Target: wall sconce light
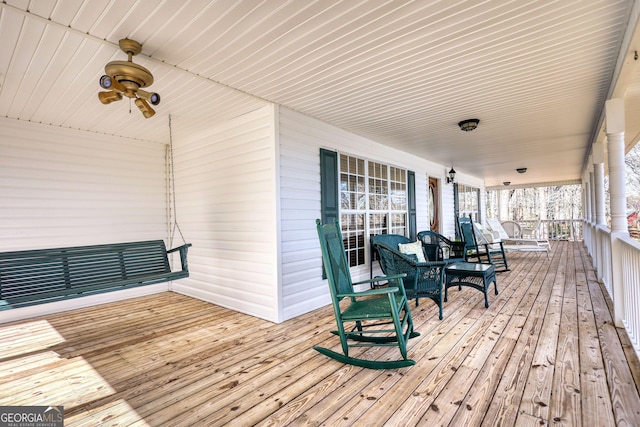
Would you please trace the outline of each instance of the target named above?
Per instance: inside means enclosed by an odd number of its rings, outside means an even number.
[[[462,131],[466,131],[467,132],[471,131],[477,128],[478,125],[480,120],[478,119],[467,119],[469,120],[464,120],[459,122],[458,125]]]
[[[504,186],[508,186],[512,183],[510,181],[506,181],[504,182],[503,183]]]
[[[448,175],[446,179],[448,184],[450,183],[454,183],[456,172],[452,167],[450,171],[449,170]]]
[[[525,173],[526,171],[527,173],[527,168],[517,168],[516,171],[521,174]]]

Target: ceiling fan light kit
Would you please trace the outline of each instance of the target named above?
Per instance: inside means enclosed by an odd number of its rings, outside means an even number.
[[[149,70],[142,66],[132,62],[132,57],[140,53],[142,49],[141,43],[128,39],[121,39],[119,42],[120,49],[127,53],[128,57],[128,61],[112,61],[106,64],[105,69],[106,74],[101,77],[99,82],[101,87],[108,90],[107,92],[99,92],[98,95],[100,101],[104,104],[108,104],[115,101],[121,100],[123,96],[133,99],[135,104],[146,118],[152,117],[155,113],[154,109],[148,104],[157,105],[160,103],[160,95],[156,93],[146,91],[142,89],[153,84],[153,76]]]

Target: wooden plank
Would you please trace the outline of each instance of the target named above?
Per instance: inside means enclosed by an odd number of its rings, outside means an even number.
[[[581,425],[582,421],[581,414],[581,405],[580,372],[578,348],[578,334],[575,268],[574,257],[569,253],[565,275],[564,292],[562,304],[562,310],[555,365],[549,423],[567,425]]]
[[[448,322],[439,322],[435,318],[437,312],[432,304],[427,301],[427,309],[423,303],[412,312],[416,328],[423,334],[419,340],[411,340],[417,344],[410,348],[410,353],[417,363],[435,365],[439,358],[434,352],[435,344],[442,339],[450,339],[457,334],[451,335],[451,327],[467,316],[472,308],[479,304],[483,305],[482,295],[473,291],[451,294],[445,314]],[[361,384],[359,396],[367,395],[371,397],[371,389],[380,390],[370,383],[371,379],[360,381],[365,376],[366,369],[357,374],[352,378],[345,379],[341,376],[343,383],[332,381],[332,376],[326,380],[333,388],[329,390],[323,387],[314,387],[294,401],[263,422],[261,425],[283,425],[312,422],[322,422],[336,413],[334,393],[338,393],[346,388],[353,389],[353,384]],[[349,420],[357,417],[356,412],[361,413],[373,405],[377,404],[379,400],[358,398],[356,403],[351,409],[343,411],[344,417]],[[380,399],[394,395],[392,381],[395,376],[391,376],[391,379],[385,380],[386,393]],[[501,286],[508,286],[509,281],[518,276],[509,275],[500,280]],[[380,412],[380,408],[367,412],[377,414],[377,420],[385,419]],[[331,393],[329,398],[320,394],[327,391]],[[460,330],[466,330],[469,326],[465,326]],[[385,409],[390,406],[386,404]],[[300,419],[295,418],[300,415]]]
[[[561,251],[556,250],[550,263],[544,264],[533,281],[541,287],[534,307],[527,318],[528,328],[523,330],[514,349],[508,364],[503,373],[492,399],[489,403],[482,422],[482,426],[507,425],[514,425],[518,414],[518,409],[535,350],[540,338],[542,327],[549,303],[549,299],[553,289],[552,285],[557,272]]]
[[[578,325],[580,376],[580,391],[582,414],[582,419],[593,425],[600,426],[615,425],[612,406],[608,388],[598,333],[588,285],[585,261],[579,248],[575,248],[574,255],[576,274],[577,317]]]
[[[634,382],[634,376],[628,362],[627,355],[622,347],[619,334],[627,334],[624,330],[620,331],[615,327],[608,302],[610,301],[603,287],[593,280],[588,280],[588,287],[597,329],[608,386],[615,419],[617,425],[640,425],[640,397],[638,393],[638,384]]]
[[[495,396],[499,384],[504,379],[509,364],[522,368],[522,364],[518,361],[526,354],[531,354],[536,343],[541,326],[545,308],[551,291],[551,287],[545,286],[541,270],[545,271],[549,263],[538,260],[525,279],[525,283],[531,283],[525,296],[507,325],[491,354],[487,358],[473,385],[469,389],[464,399],[460,401],[460,407],[450,424],[455,425],[480,425],[486,417],[490,405]]]
[[[520,414],[528,414],[537,419],[547,420],[551,397],[551,390],[555,365],[557,344],[562,310],[562,301],[564,293],[564,276],[566,269],[565,259],[566,255],[566,245],[558,242],[555,247],[558,253],[558,247],[562,247],[562,256],[555,256],[551,267],[546,276],[547,280],[553,280],[551,287],[551,292],[538,342],[530,364],[524,366],[531,366],[524,384],[518,383],[517,390],[523,390],[518,411],[515,407],[504,407],[505,413],[499,417],[508,420],[515,424]],[[495,414],[490,418],[496,418]]]
[[[197,354],[176,363],[171,363],[161,370],[162,375],[149,379],[146,375],[133,377],[138,379],[123,384],[123,392],[117,396],[136,404],[140,414],[149,414],[154,419],[168,416],[173,417],[183,403],[181,398],[182,394],[174,395],[168,391],[178,388],[184,393],[195,396],[189,400],[188,405],[202,404],[208,400],[213,400],[220,404],[224,403],[226,399],[219,399],[219,395],[228,396],[230,388],[252,381],[262,373],[269,372],[277,377],[281,373],[277,366],[301,351],[300,344],[309,344],[305,349],[307,358],[318,355],[309,348],[327,338],[318,334],[312,341],[304,333],[317,328],[313,323],[299,328],[300,334],[295,337],[287,336],[287,330],[283,329],[280,334],[262,334],[261,339],[254,335],[241,338],[241,343],[237,335],[227,335],[228,346],[212,346],[210,350],[203,349]],[[203,370],[214,370],[203,378],[201,374]],[[251,351],[241,345],[245,343],[251,345]],[[242,328],[237,330],[257,330],[258,328]],[[158,405],[162,406],[166,411],[157,411]],[[240,317],[252,319],[249,315]],[[268,347],[270,352],[263,351]],[[210,336],[206,333],[203,338]]]
[[[504,312],[495,316],[494,321],[484,332],[478,341],[474,343],[472,350],[467,356],[461,365],[454,370],[454,374],[431,404],[422,419],[434,425],[448,425],[460,408],[464,398],[477,377],[482,367],[494,348],[501,332],[509,322],[510,316]]]
[[[360,390],[358,396],[362,396],[363,391],[370,388],[372,379],[367,370],[358,369],[356,373],[351,376],[342,375],[342,368],[321,383],[322,387],[313,387],[293,402],[293,408],[284,407],[260,425],[284,425],[310,422],[319,423],[324,421],[336,413],[335,401],[337,396],[341,396],[343,391],[348,394],[353,394],[354,390]],[[420,338],[411,340],[409,350],[411,355],[417,363],[435,366],[439,358],[437,353],[433,350],[435,344],[444,339],[451,339],[461,334],[467,327],[463,325],[458,332],[450,330],[452,327],[466,322],[460,322],[475,304],[480,304],[482,299],[478,297],[473,303],[461,295],[450,299],[452,314],[448,317],[452,322],[441,322],[437,320],[437,306],[434,305],[427,310],[422,303],[413,316],[416,327],[422,334]],[[395,385],[387,385],[387,391],[382,398],[390,394]],[[326,389],[332,393],[322,394]],[[350,401],[346,396],[344,401]],[[472,296],[471,292],[466,296]],[[367,400],[370,404],[375,403]]]
[[[613,318],[613,302],[609,296],[604,286],[604,284],[598,281],[595,270],[591,269],[591,260],[586,252],[586,248],[582,248],[582,255],[584,260],[584,264],[588,267],[586,271],[587,274],[588,286],[590,290],[590,296],[594,292],[599,295],[601,294],[608,309],[610,318]],[[623,328],[616,328],[621,344],[631,371],[635,384],[640,384],[640,361],[634,348],[630,341],[629,336]],[[596,304],[593,300],[591,304]],[[598,287],[600,288],[598,293]]]
[[[487,336],[489,340],[496,343],[488,343],[484,346],[490,352],[479,357],[474,356],[475,348],[466,362],[473,369],[470,374],[460,380],[452,381],[449,386],[453,392],[448,396],[444,391],[434,402],[439,410],[434,416],[429,417],[429,421],[438,424],[446,421],[456,425],[478,425],[481,420],[491,395],[493,395],[499,379],[525,323],[526,315],[531,309],[539,292],[539,281],[535,281],[538,265],[533,263],[531,270],[519,278],[517,285],[521,291],[519,299],[514,295],[509,299],[509,303],[502,308],[500,315],[505,315],[508,319],[506,324],[492,335]],[[442,409],[445,404],[449,404],[449,415]],[[464,383],[469,383],[468,387],[464,387]]]
[[[415,310],[413,316],[416,327],[423,335],[419,338],[410,341],[416,345],[410,347],[410,353],[417,362],[428,356],[431,361],[435,359],[428,347],[432,346],[434,342],[447,337],[446,331],[442,329],[447,324],[437,320],[437,307],[431,303],[427,302],[428,308],[423,301],[420,310]],[[344,384],[352,390],[352,382],[357,381],[361,386],[361,391],[358,399],[351,399],[343,410],[344,418],[348,420],[357,418],[356,413],[363,413],[375,400],[371,393],[379,394],[380,390],[387,390],[404,376],[389,375],[379,376],[372,381],[369,375],[365,374],[368,370],[359,370],[355,377],[345,380]],[[318,401],[319,396],[316,389],[308,392],[311,397],[304,401],[308,406],[309,402],[319,402],[312,408],[306,407],[304,418],[308,421],[310,417],[305,413],[311,413],[314,420],[327,422],[331,424],[336,413],[335,408],[335,397]],[[482,295],[476,292],[465,292],[458,294],[458,298],[451,298],[449,307],[453,312],[452,316],[460,319],[474,307],[483,302]],[[297,423],[301,420],[292,421],[295,415],[290,411],[279,411],[274,420],[287,419],[287,422]],[[266,425],[273,424],[274,417],[270,417]],[[431,322],[432,327],[427,326],[427,322]],[[286,401],[285,397],[278,400]],[[374,348],[371,352],[377,352]],[[327,395],[319,397],[323,398]]]
[[[358,421],[364,425],[373,425],[386,417],[382,417],[383,411],[390,413],[387,423],[404,423],[408,425],[423,422],[422,417],[425,412],[433,408],[435,413],[439,408],[431,406],[438,395],[444,388],[473,348],[475,343],[482,337],[487,327],[492,323],[493,319],[509,301],[516,301],[520,299],[514,295],[524,294],[526,288],[515,285],[518,281],[500,280],[500,278],[507,278],[518,277],[517,269],[499,275],[499,284],[500,294],[475,322],[468,324],[461,322],[461,335],[458,339],[442,341],[435,349],[436,355],[442,351],[440,358],[434,360],[435,365],[426,376],[418,375],[407,381],[402,385],[411,387],[403,393],[412,392],[404,402],[393,398],[394,393],[388,393],[376,402],[371,411],[361,417]]]
[[[640,404],[631,361],[620,338],[625,332],[613,326],[607,300],[590,267],[582,246],[569,242],[555,243],[550,261],[536,254],[516,253],[509,257],[512,271],[498,274],[499,296],[491,296],[491,306],[485,310],[481,293],[474,289],[452,290],[443,321],[438,320],[436,305],[426,299],[412,309],[415,326],[423,335],[410,341],[409,354],[417,365],[399,370],[377,371],[340,364],[310,349],[316,343],[333,348],[340,346],[337,338],[328,332],[335,324],[330,306],[277,325],[180,295],[167,293],[2,325],[0,329],[0,381],[0,403],[65,404],[66,425],[249,425],[270,426],[293,425],[463,425],[476,426],[553,424],[554,405],[577,414],[561,415],[560,422],[589,426],[594,418],[601,425],[640,425]],[[381,359],[398,357],[396,348],[355,349],[366,357]],[[574,391],[578,377],[578,405],[564,404]],[[554,361],[579,360],[579,370]],[[569,388],[565,397],[551,396]]]

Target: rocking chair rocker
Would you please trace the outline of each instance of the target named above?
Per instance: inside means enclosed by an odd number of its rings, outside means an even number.
[[[316,222],[324,266],[328,281],[338,330],[331,332],[339,336],[343,354],[318,346],[313,347],[318,352],[343,363],[371,369],[395,369],[414,365],[415,361],[407,358],[407,340],[420,334],[413,330],[413,323],[406,294],[402,280],[405,275],[380,276],[375,278],[354,283],[352,282],[341,233],[338,222],[323,225],[319,219]],[[369,360],[349,356],[349,348],[354,347],[368,347],[370,346],[397,346],[402,356],[400,360],[383,361]],[[354,291],[353,285],[368,284],[371,289],[359,292]],[[350,304],[341,306],[340,300],[348,297]],[[375,287],[386,283],[387,287]]]

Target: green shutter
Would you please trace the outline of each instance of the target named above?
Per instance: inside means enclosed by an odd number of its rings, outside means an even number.
[[[321,220],[323,224],[332,223],[338,219],[339,209],[339,196],[338,173],[338,161],[337,152],[320,148],[321,192]]]
[[[415,240],[417,235],[417,224],[416,203],[415,172],[411,171],[407,171],[407,184],[408,220],[408,224],[409,236],[411,240]]]
[[[337,152],[320,148],[320,155],[321,191],[321,220],[323,224],[333,223],[336,220],[338,220],[339,208],[339,192],[338,161]],[[322,273],[322,278],[325,279],[327,278],[325,270],[323,266]]]

